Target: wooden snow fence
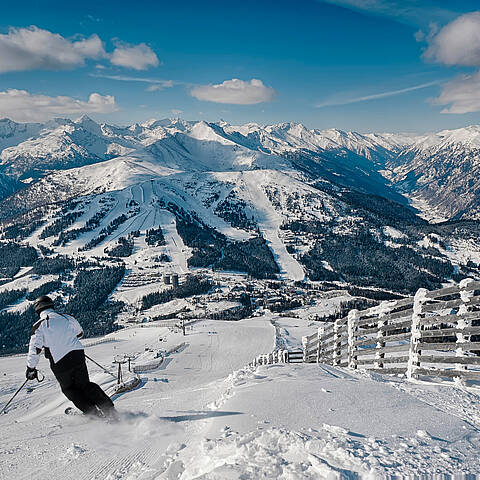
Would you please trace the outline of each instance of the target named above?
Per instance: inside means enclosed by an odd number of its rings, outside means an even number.
[[[480,282],[468,278],[456,285],[432,291],[420,288],[414,296],[394,301],[384,301],[379,305],[363,311],[351,310],[346,317],[337,320],[333,323],[324,324],[312,335],[303,337],[303,361],[323,363],[355,369],[362,368],[385,374],[406,374],[410,380],[422,376],[434,376],[454,378],[461,383],[467,380],[480,380]]]
[[[280,363],[289,363],[289,352],[286,350],[276,350],[267,354],[262,354],[255,358],[249,365],[252,367],[263,365],[275,364]]]
[[[164,356],[162,354],[161,356],[154,360],[154,361],[142,364],[136,365],[133,367],[133,371],[135,374],[142,373],[154,370],[158,368],[163,364],[164,360]]]
[[[145,363],[136,365],[133,368],[133,372],[136,374],[154,370],[158,368],[164,363],[165,357],[173,353],[177,353],[182,348],[186,346],[186,342],[183,342],[173,347],[165,353],[161,353],[157,358],[150,362]]]
[[[141,382],[141,379],[137,376],[135,376],[126,381],[123,382],[114,386],[112,394],[109,396],[111,396],[133,390],[139,386]]]

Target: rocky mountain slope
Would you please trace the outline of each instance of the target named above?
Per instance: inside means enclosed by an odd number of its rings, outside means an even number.
[[[390,171],[389,177],[399,190],[424,201],[435,209],[446,218],[478,218],[480,213],[480,182],[478,181],[480,173],[480,126],[472,126],[451,131],[444,131],[434,134],[418,138],[414,143],[401,150],[397,157],[385,162]]]

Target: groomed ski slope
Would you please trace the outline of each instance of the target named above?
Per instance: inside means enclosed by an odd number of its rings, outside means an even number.
[[[290,479],[414,477],[431,478],[435,475],[479,474],[480,422],[478,391],[458,389],[448,384],[407,383],[404,379],[374,375],[321,365],[270,365],[255,369],[245,366],[257,355],[271,350],[275,340],[275,329],[267,316],[237,322],[201,321],[194,324],[185,337],[164,327],[129,328],[85,344],[104,342],[86,348],[86,353],[109,368],[114,355],[129,353],[152,355],[159,349],[167,350],[185,341],[186,345],[170,355],[159,369],[140,374],[143,384],[136,390],[119,396],[115,401],[123,419],[118,425],[89,420],[81,416],[65,416],[63,411],[69,404],[60,393],[44,360],[40,364],[47,377],[43,384],[30,383],[31,392],[22,391],[6,415],[0,416],[0,478],[66,480],[106,479],[110,480],[187,479]],[[0,405],[4,404],[23,380],[26,357],[19,355],[0,359]],[[301,319],[283,320],[282,330],[292,337],[308,325]],[[89,362],[92,377],[107,389],[113,380]]]

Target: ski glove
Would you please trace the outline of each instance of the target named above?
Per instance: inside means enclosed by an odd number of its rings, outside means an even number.
[[[36,368],[33,368],[27,367],[26,372],[26,376],[27,380],[33,380],[37,378],[38,380],[38,372]]]

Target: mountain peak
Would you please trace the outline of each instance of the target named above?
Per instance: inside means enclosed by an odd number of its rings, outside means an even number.
[[[76,124],[83,125],[90,125],[95,124],[93,125],[98,125],[98,123],[96,122],[87,115],[85,114],[84,114],[73,122]]]
[[[82,116],[73,122],[75,124],[82,127],[84,129],[96,135],[100,135],[102,134],[101,130],[101,126],[87,115],[83,114]]]

